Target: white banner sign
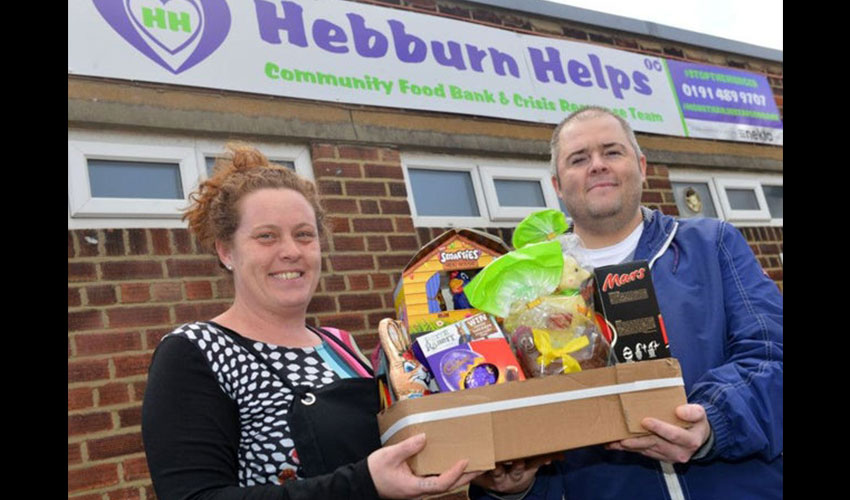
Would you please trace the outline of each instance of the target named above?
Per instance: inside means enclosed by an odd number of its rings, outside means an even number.
[[[85,75],[230,90],[309,99],[475,115],[553,124],[584,105],[600,105],[619,113],[639,131],[679,136],[688,134],[664,59],[578,43],[522,34],[429,15],[335,0],[261,0],[230,2],[223,0],[69,0],[69,74]]]

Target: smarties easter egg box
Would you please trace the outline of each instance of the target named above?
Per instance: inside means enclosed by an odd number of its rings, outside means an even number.
[[[685,428],[686,424],[675,416],[674,409],[686,401],[679,363],[673,357],[637,363],[625,363],[603,368],[499,384],[399,401],[379,414],[378,421],[382,444],[390,445],[423,431],[428,436],[425,448],[408,462],[414,472],[420,475],[441,473],[461,459],[469,459],[467,470],[490,470],[499,462],[614,441],[646,434],[640,423],[644,417],[653,417]]]
[[[393,295],[396,318],[403,323],[411,336],[433,331],[458,321],[479,311],[471,306],[462,289],[475,275],[478,271],[500,256],[508,252],[510,248],[500,239],[487,233],[467,228],[457,228],[444,232],[421,248],[406,265]]]

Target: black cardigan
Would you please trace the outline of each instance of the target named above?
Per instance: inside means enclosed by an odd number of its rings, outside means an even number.
[[[183,499],[327,499],[337,498],[373,499],[378,497],[365,459],[338,469],[330,474],[307,479],[287,481],[282,485],[238,486],[237,473],[237,452],[240,434],[238,407],[221,389],[201,351],[187,339],[167,336],[156,349],[149,372],[142,411],[142,433],[148,464],[156,494],[160,500]]]

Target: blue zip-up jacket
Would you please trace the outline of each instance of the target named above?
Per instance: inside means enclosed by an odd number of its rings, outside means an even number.
[[[714,444],[705,457],[672,467],[636,453],[606,450],[600,445],[565,452],[565,460],[540,469],[527,499],[601,499],[738,500],[782,498],[783,450],[783,326],[783,298],[775,283],[765,275],[741,233],[730,224],[714,219],[676,219],[643,208],[644,228],[633,259],[650,261],[652,278],[669,339],[670,350],[681,364],[688,401],[704,406],[714,434]],[[487,498],[486,494],[473,485],[470,490],[470,499]]]

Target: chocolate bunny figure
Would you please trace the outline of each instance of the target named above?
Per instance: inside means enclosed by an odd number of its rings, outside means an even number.
[[[385,317],[379,324],[379,337],[382,348],[387,357],[389,377],[393,389],[398,400],[419,397],[430,394],[429,385],[431,375],[425,367],[415,358],[410,347],[410,338],[404,326],[401,322]]]

